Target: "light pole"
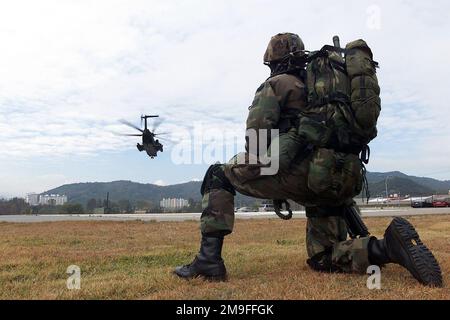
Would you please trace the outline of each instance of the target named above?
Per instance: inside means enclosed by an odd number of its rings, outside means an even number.
[[[393,177],[389,175],[388,175],[385,180],[385,189],[386,195],[386,199],[387,201],[389,197],[388,192],[388,185],[387,183],[389,178]]]

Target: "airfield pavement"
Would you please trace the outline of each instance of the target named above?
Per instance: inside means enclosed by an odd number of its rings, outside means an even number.
[[[35,215],[0,215],[0,222],[11,222],[18,223],[64,221],[155,221],[159,222],[168,221],[199,221],[201,213],[150,213],[148,214],[81,214]],[[362,209],[362,217],[382,217],[405,216],[430,215],[450,214],[450,208],[404,208],[374,209]],[[274,212],[236,212],[236,219],[257,219],[278,218]],[[305,218],[305,211],[295,211],[293,217],[300,219]]]

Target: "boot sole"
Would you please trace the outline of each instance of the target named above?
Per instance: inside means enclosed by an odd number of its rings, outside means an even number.
[[[393,221],[393,233],[403,248],[407,253],[412,264],[413,270],[408,269],[417,280],[423,284],[439,287],[442,287],[443,283],[441,271],[439,264],[432,253],[423,243],[414,227],[405,219],[397,216]]]

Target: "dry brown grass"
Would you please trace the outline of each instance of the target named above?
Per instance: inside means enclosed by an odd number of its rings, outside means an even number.
[[[224,256],[230,276],[226,283],[210,283],[202,280],[184,281],[173,276],[171,272],[174,266],[191,261],[198,248],[199,238],[198,224],[194,222],[145,223],[141,222],[61,222],[22,224],[0,223],[0,299],[7,299],[450,299],[450,215],[409,218],[417,227],[423,240],[434,252],[441,265],[444,275],[445,287],[440,289],[425,287],[419,284],[401,267],[390,265],[382,271],[382,290],[368,290],[366,286],[367,275],[323,274],[312,272],[306,265],[305,234],[305,220],[293,220],[286,222],[279,220],[237,220],[235,233],[227,238],[224,247]],[[81,290],[67,290],[65,269],[72,264],[80,265],[82,274]],[[367,223],[373,234],[381,236],[391,218],[367,218]]]

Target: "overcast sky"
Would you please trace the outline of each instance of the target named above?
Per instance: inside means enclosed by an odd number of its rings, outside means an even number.
[[[158,130],[171,132],[200,123],[207,127],[240,133],[244,129],[246,116],[256,88],[268,75],[268,70],[262,63],[262,57],[270,37],[279,32],[295,32],[301,36],[310,51],[330,42],[333,35],[338,34],[343,44],[359,38],[365,39],[373,49],[376,60],[380,63],[379,78],[382,94],[382,112],[379,122],[379,136],[372,144],[370,171],[386,171],[399,170],[409,174],[450,180],[450,108],[447,96],[450,70],[448,59],[450,26],[448,16],[450,5],[449,1],[322,1],[313,3],[309,1],[132,1],[62,1],[16,1],[0,2],[0,196],[23,195],[28,192],[40,192],[70,182],[129,180],[148,183],[169,184],[202,178],[208,163],[178,165],[173,162],[170,142],[160,157],[152,160],[135,149],[136,139],[116,136],[112,132],[131,132],[116,120],[123,118],[138,124],[140,114],[160,114],[165,120]]]

